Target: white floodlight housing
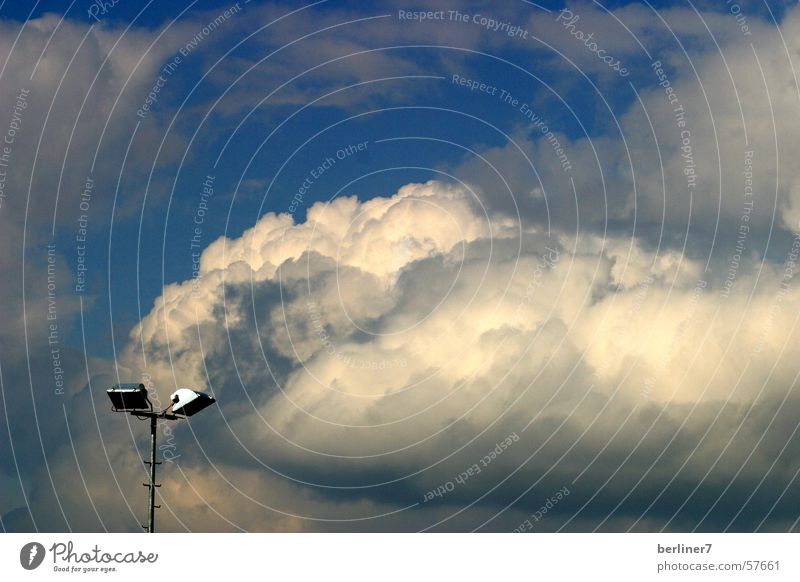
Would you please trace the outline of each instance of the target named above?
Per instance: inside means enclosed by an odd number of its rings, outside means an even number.
[[[123,384],[118,384],[107,390],[107,393],[111,401],[114,410],[123,412],[127,411],[148,410],[152,410],[152,405],[149,401],[147,391],[144,385],[140,383],[125,383]]]
[[[196,391],[186,388],[180,388],[174,393],[170,397],[173,404],[172,409],[172,413],[187,416],[191,416],[215,402],[214,398],[202,392]]]

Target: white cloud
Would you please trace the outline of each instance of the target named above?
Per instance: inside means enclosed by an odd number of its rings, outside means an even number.
[[[641,73],[634,84],[641,103],[625,84],[598,84],[598,92],[581,84],[598,104],[602,97],[615,104],[615,91],[630,96],[631,104],[618,116],[601,104],[590,123],[607,129],[599,135],[568,139],[553,122],[550,126],[569,159],[572,170],[565,172],[552,146],[533,124],[521,119],[515,137],[536,168],[536,175],[513,144],[490,149],[483,154],[504,173],[517,197],[514,206],[499,182],[475,158],[454,169],[456,174],[481,187],[488,208],[513,213],[518,205],[529,222],[540,224],[551,221],[567,229],[588,228],[598,233],[608,228],[630,232],[632,228],[651,243],[681,248],[686,240],[691,253],[716,252],[715,258],[726,262],[735,245],[746,202],[754,202],[749,218],[748,251],[763,256],[768,237],[790,236],[799,227],[798,167],[788,162],[800,137],[800,122],[795,114],[799,102],[797,49],[800,36],[800,9],[789,10],[778,30],[755,16],[751,18],[753,34],[743,38],[731,14],[705,14],[718,44],[708,47],[708,30],[702,51],[697,48],[698,38],[685,44],[687,55],[674,43],[649,47],[652,61],[660,61],[665,75],[661,79],[637,44]],[[659,21],[644,17],[642,7],[629,6],[614,12],[635,34],[652,41],[652,26],[663,27]],[[620,25],[595,9],[585,20],[588,30]],[[746,153],[751,151],[753,200],[745,198]],[[675,110],[680,106],[685,112],[679,120]],[[669,22],[674,11],[662,12]],[[597,67],[587,66],[585,71],[591,75]],[[669,84],[670,96],[659,82]],[[694,185],[686,172],[695,172]],[[564,76],[571,82],[578,76],[574,74]]]
[[[649,124],[635,106],[620,119],[638,178],[635,205],[625,147],[614,134],[594,140],[565,141],[575,172],[578,206],[547,141],[529,140],[525,145],[545,178],[542,192],[502,148],[488,153],[520,196],[523,218],[520,224],[474,165],[464,165],[455,173],[481,186],[478,199],[461,187],[434,182],[406,185],[395,196],[361,201],[349,197],[315,205],[300,225],[287,215],[267,214],[241,236],[218,239],[202,252],[200,278],[170,285],[133,331],[116,371],[123,379],[151,373],[162,404],[174,388],[187,385],[214,392],[220,405],[175,428],[179,465],[164,465],[164,523],[171,529],[418,529],[447,519],[442,527],[511,529],[550,494],[579,476],[571,501],[597,495],[595,504],[561,505],[551,527],[593,527],[608,514],[617,527],[657,528],[668,522],[685,499],[694,513],[676,516],[673,526],[693,525],[708,506],[704,478],[710,471],[710,494],[719,495],[720,484],[733,483],[715,527],[723,527],[765,477],[773,494],[792,481],[796,465],[796,399],[791,394],[798,358],[796,319],[798,301],[791,242],[780,238],[765,266],[750,252],[771,223],[774,191],[778,193],[777,221],[790,228],[797,223],[797,170],[789,163],[797,136],[793,74],[775,33],[762,32],[757,43],[767,85],[749,47],[732,42],[723,46],[739,98],[719,57],[707,53],[694,60],[710,102],[714,127],[701,88],[685,67],[674,72],[673,84],[686,106],[701,179],[692,212],[692,238],[702,248],[713,234],[720,205],[719,253],[707,273],[703,252],[682,253],[682,238],[689,216],[680,146],[661,88],[641,93],[659,137],[648,137]],[[86,399],[117,378],[95,374],[93,393],[75,380],[69,412],[73,441],[46,442],[57,483],[73,483],[80,458],[90,494],[75,486],[61,492],[68,521],[80,530],[98,528],[91,500],[110,529],[129,529],[134,515],[118,509],[123,494],[132,498],[142,466],[129,449],[141,431],[86,405]],[[109,30],[93,31],[67,86],[58,89],[59,70],[87,29],[67,23],[40,68],[32,94],[70,97],[62,112],[74,125],[80,100],[110,45]],[[124,80],[150,37],[141,32],[104,71],[90,106],[102,115],[82,117],[72,149],[91,152]],[[730,296],[723,295],[741,211],[744,116],[760,193],[752,224],[759,229],[737,263]],[[26,51],[16,51],[7,90],[22,84],[55,20],[47,16],[31,29]],[[512,432],[521,440],[435,504],[423,496],[480,461]],[[30,493],[37,512],[57,517],[62,512],[40,467],[24,469],[38,476]],[[131,120],[159,60],[152,57],[119,107]],[[624,237],[635,211],[638,225],[661,224],[664,203],[666,242],[656,253],[652,239]],[[46,143],[48,159],[64,160],[69,123],[54,127]],[[14,300],[3,302],[3,321],[14,322],[21,290],[11,277],[0,290]],[[22,257],[18,225],[3,208],[0,214],[11,248]],[[32,206],[40,229],[51,216],[52,199],[41,193]],[[58,163],[36,181],[36,192],[55,192]],[[553,237],[544,236],[541,196],[547,194],[554,223]],[[36,381],[48,382],[47,358],[35,357],[31,364]],[[67,166],[73,185],[83,181],[88,157]],[[784,38],[794,46],[797,11],[783,25]],[[655,145],[660,146],[667,174],[663,191]],[[592,145],[596,148],[607,186],[608,210]],[[780,506],[769,526],[782,525],[789,511]],[[636,489],[638,503],[612,510]],[[25,377],[27,362],[16,360],[13,376]],[[30,408],[22,397],[17,416],[29,419]],[[36,436],[25,434],[26,448],[37,447]],[[606,212],[616,226],[605,237]],[[96,460],[101,441],[110,459]],[[46,414],[62,413],[54,400]],[[35,131],[20,146],[33,147]],[[124,136],[124,120],[111,133]],[[476,509],[454,515],[473,501]],[[379,517],[411,505],[394,517]]]
[[[657,455],[688,413],[685,438],[699,446],[696,457],[714,459],[731,439],[742,410],[755,405],[773,406],[785,393],[798,352],[797,335],[791,316],[800,296],[789,280],[786,293],[777,299],[784,268],[769,265],[758,275],[749,262],[738,274],[736,293],[721,299],[723,277],[703,274],[703,264],[666,250],[651,269],[653,255],[633,240],[584,237],[575,248],[567,235],[549,239],[478,213],[469,192],[458,187],[433,182],[403,187],[395,196],[360,202],[348,197],[312,207],[305,223],[295,224],[288,215],[267,215],[239,238],[217,240],[203,253],[201,279],[170,286],[134,332],[124,362],[130,371],[141,367],[139,345],[143,343],[150,369],[162,394],[182,384],[214,391],[225,419],[209,413],[196,435],[210,459],[187,458],[187,471],[209,461],[247,483],[272,467],[316,495],[336,497],[345,483],[367,488],[354,499],[386,504],[386,481],[401,483],[412,503],[483,456],[479,451],[534,422],[521,441],[491,468],[493,477],[468,483],[450,499],[455,508],[514,470],[513,489],[526,487],[543,468],[555,467],[554,484],[575,477],[550,454],[524,465],[538,438],[567,421],[569,428],[557,448],[573,442],[584,428],[609,436],[621,428],[628,439],[583,442],[576,453],[587,464],[601,441],[622,457],[637,440],[648,455]],[[700,438],[715,414],[722,414],[721,434],[711,440]],[[212,496],[214,508],[237,515],[236,502]],[[623,473],[633,480],[648,464],[624,464]],[[313,519],[331,510],[297,501]],[[414,513],[416,528],[440,511]],[[721,475],[738,466],[734,458],[720,463]],[[288,513],[297,509],[289,499],[275,502]],[[763,424],[746,429],[753,443]],[[263,527],[269,527],[271,513],[262,513]],[[756,456],[761,471],[770,458]],[[354,507],[345,504],[337,515],[344,516]],[[380,519],[360,526],[380,528]],[[660,409],[664,416],[649,433]]]

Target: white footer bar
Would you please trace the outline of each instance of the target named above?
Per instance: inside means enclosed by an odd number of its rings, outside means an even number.
[[[154,576],[165,579],[206,581],[226,577],[225,581],[253,580],[390,581],[421,582],[438,578],[457,581],[484,580],[742,580],[800,580],[799,536],[787,534],[323,534],[5,534],[0,537],[0,569],[5,580],[141,580]]]

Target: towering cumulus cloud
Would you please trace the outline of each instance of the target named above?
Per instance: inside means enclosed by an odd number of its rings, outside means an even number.
[[[778,448],[792,439],[794,424],[781,407],[790,395],[790,360],[799,356],[793,322],[785,313],[799,302],[797,290],[784,284],[787,266],[763,267],[759,275],[744,266],[738,276],[753,293],[720,300],[724,279],[704,278],[702,266],[672,251],[655,255],[630,240],[552,237],[485,214],[472,192],[460,187],[431,182],[404,186],[396,195],[362,202],[348,197],[314,205],[300,225],[286,214],[267,214],[239,238],[219,238],[202,253],[199,277],[168,287],[133,333],[123,361],[133,371],[146,367],[164,397],[177,385],[191,385],[213,392],[221,406],[203,419],[202,455],[178,432],[184,448],[170,486],[198,488],[194,514],[199,528],[266,527],[291,515],[291,528],[327,529],[514,528],[564,486],[570,492],[548,518],[548,528],[586,529],[586,523],[645,528],[652,518],[680,525],[683,511],[709,508],[708,528],[736,520],[729,504],[744,503],[762,478],[770,480],[769,504],[762,498],[754,515],[782,528],[780,493],[791,477],[789,452]],[[709,503],[703,489],[730,481],[729,494]],[[636,503],[624,503],[632,489],[639,491]]]

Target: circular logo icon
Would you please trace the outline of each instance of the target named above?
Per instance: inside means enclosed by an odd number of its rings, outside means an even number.
[[[23,546],[20,552],[20,562],[23,568],[27,570],[32,570],[41,565],[45,557],[45,549],[43,545],[37,542],[30,542]]]

